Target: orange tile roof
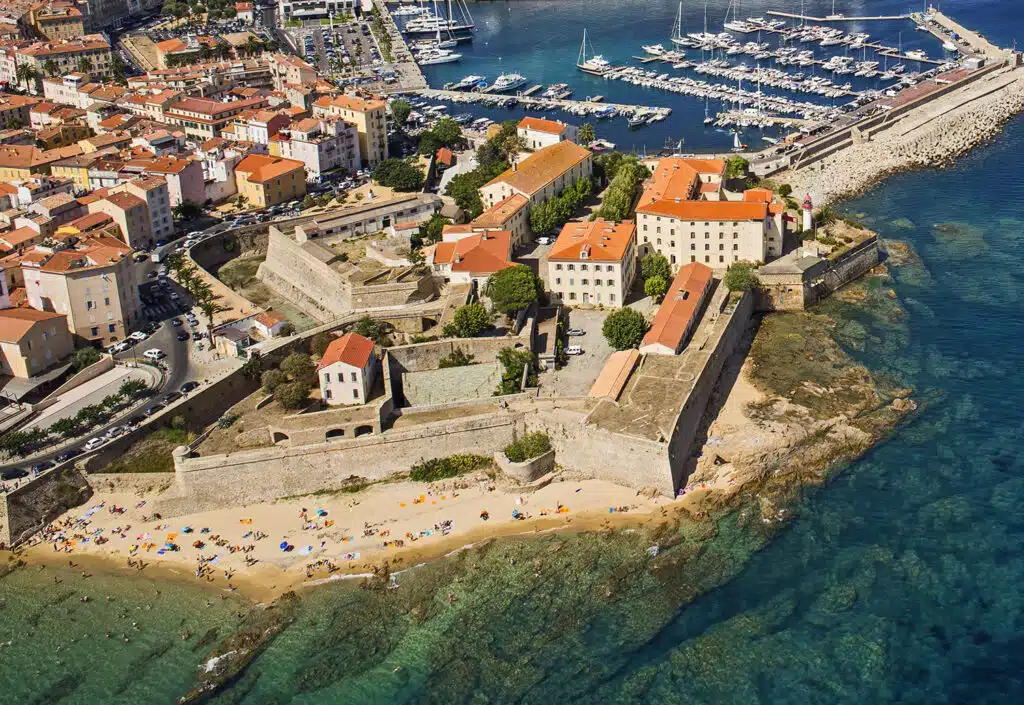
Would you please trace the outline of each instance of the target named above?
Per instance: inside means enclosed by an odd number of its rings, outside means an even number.
[[[517,126],[520,129],[525,129],[558,135],[565,131],[567,125],[560,122],[535,117],[527,116],[520,121]]]
[[[236,165],[235,171],[248,174],[247,180],[252,183],[260,183],[267,182],[299,169],[304,169],[304,163],[297,160],[264,155],[250,154]]]
[[[464,272],[474,275],[491,274],[514,265],[510,258],[511,248],[511,232],[501,230],[486,230],[451,242],[442,242],[437,245],[433,254],[435,264],[450,264],[452,272]]]
[[[544,148],[532,154],[514,168],[510,168],[484,186],[502,182],[521,192],[532,195],[578,164],[589,158],[591,153],[586,149],[567,140]]]
[[[647,205],[664,199],[673,200],[687,200],[691,198],[695,187],[699,180],[698,172],[688,164],[687,160],[679,158],[666,158],[660,160],[654,170],[650,179],[645,182],[643,193],[638,203],[637,210],[644,210]]]
[[[287,322],[288,320],[285,316],[276,311],[263,311],[254,318],[257,322],[269,328],[279,323]]]
[[[471,225],[481,227],[498,227],[503,226],[517,213],[528,205],[529,201],[525,196],[517,193],[504,199],[485,211],[471,222]]]
[[[136,196],[123,192],[119,192],[108,196],[107,195],[106,200],[119,208],[123,210],[129,210],[140,206],[145,205],[145,201]]]
[[[385,101],[377,99],[364,99],[352,96],[344,95],[334,96],[336,97],[324,96],[315,102],[322,107],[332,106],[355,111],[360,112],[382,109],[386,107]]]
[[[437,162],[446,166],[450,166],[453,161],[453,154],[451,150],[446,147],[442,147],[436,151],[436,158]]]
[[[549,260],[568,260],[575,261],[583,259],[584,252],[587,260],[619,262],[623,259],[635,237],[636,227],[633,221],[626,220],[618,224],[599,218],[593,221],[569,222],[564,225],[549,255]]]
[[[697,221],[745,221],[764,220],[767,214],[767,205],[763,203],[735,202],[723,201],[685,201],[659,200],[646,206],[638,211],[666,216],[682,220]]]
[[[5,342],[18,343],[37,323],[66,318],[63,314],[38,310],[30,308],[13,308],[0,311],[0,340]]]
[[[83,216],[67,223],[68,227],[74,228],[82,232],[102,227],[114,223],[113,219],[108,214],[100,212],[95,212]]]
[[[164,53],[171,52],[180,51],[188,48],[188,45],[180,39],[176,38],[172,38],[159,42],[157,42],[155,46],[159,51]]]
[[[701,182],[699,190],[701,194],[712,193],[717,193],[720,191],[721,187],[720,183],[710,182]]]
[[[770,189],[760,188],[755,188],[751,189],[748,189],[743,192],[743,200],[747,202],[770,203],[773,201],[774,195]]]
[[[336,363],[341,362],[359,368],[364,368],[374,350],[374,342],[369,339],[355,333],[348,333],[331,342],[318,365],[317,370],[324,368]]]
[[[28,168],[45,164],[46,160],[42,151],[35,147],[22,145],[0,145],[0,167],[19,168]]]
[[[724,175],[726,167],[725,161],[721,159],[711,159],[685,158],[681,160],[700,174],[713,174]]]
[[[40,238],[40,232],[26,226],[4,233],[0,233],[0,240],[8,244],[11,248],[15,249],[27,242]]]
[[[711,284],[713,272],[711,268],[699,262],[692,262],[680,268],[653,320],[651,327],[643,339],[642,346],[661,345],[678,353],[687,335],[691,332],[705,294]]]

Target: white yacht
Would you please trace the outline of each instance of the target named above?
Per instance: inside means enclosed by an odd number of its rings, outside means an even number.
[[[586,29],[584,29],[583,40],[577,62],[577,66],[582,72],[598,75],[602,75],[612,69],[611,64],[600,55],[593,55],[587,58],[587,50]]]
[[[642,48],[646,53],[655,56],[660,56],[665,53],[665,49],[661,43],[654,45],[643,45]]]
[[[447,49],[428,49],[421,52],[415,56],[417,64],[423,66],[456,62],[460,60],[462,55]]]
[[[513,72],[498,75],[493,85],[489,88],[493,92],[506,92],[521,87],[527,83],[527,78],[519,73]]]

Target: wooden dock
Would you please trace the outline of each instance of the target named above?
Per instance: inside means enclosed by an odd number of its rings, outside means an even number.
[[[505,97],[515,98],[522,106],[530,106],[542,103],[556,106],[561,109],[566,110],[573,108],[599,109],[609,107],[616,108],[620,113],[655,112],[660,112],[664,113],[671,110],[663,107],[609,103],[581,100],[541,98],[519,94],[515,95],[496,93],[487,93],[476,91],[451,91],[427,88],[415,92],[425,97],[445,100],[457,103],[476,103],[484,100]]]
[[[862,21],[891,21],[911,19],[911,15],[869,16],[843,16],[839,15],[824,17],[818,17],[778,11],[768,11],[766,14],[773,16],[812,22],[839,22]]]

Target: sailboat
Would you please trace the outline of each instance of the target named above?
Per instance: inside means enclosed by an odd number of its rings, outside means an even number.
[[[709,114],[708,102],[708,98],[706,96],[705,103],[705,116],[703,121],[704,125],[709,125],[714,122],[713,118]]]
[[[673,34],[670,39],[672,43],[678,46],[690,46],[690,39],[682,35],[681,28],[682,2],[680,2],[677,11],[676,19]]]
[[[583,72],[595,75],[602,75],[611,69],[611,64],[600,55],[593,55],[587,58],[587,49],[586,28],[584,28],[583,39],[580,52],[578,56],[577,67]]]
[[[730,0],[729,7],[728,5],[724,23],[724,29],[744,33],[754,31],[756,28],[745,22],[738,19],[734,4],[735,0]],[[729,21],[729,11],[733,10],[733,19]]]
[[[733,144],[732,151],[737,152],[743,151],[747,147],[740,140],[739,132],[735,131],[733,133]]]

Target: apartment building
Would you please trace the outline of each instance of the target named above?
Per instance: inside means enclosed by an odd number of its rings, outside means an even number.
[[[517,125],[517,134],[523,138],[528,149],[536,150],[553,145],[566,140],[576,142],[578,129],[575,125],[534,117],[526,116]]]
[[[331,342],[316,368],[322,397],[331,406],[365,403],[370,397],[372,387],[377,371],[377,360],[374,354],[374,341],[354,333],[348,333]]]
[[[218,136],[223,128],[234,121],[235,116],[244,111],[266,107],[269,101],[264,97],[254,97],[249,99],[225,102],[202,98],[185,98],[170,105],[164,113],[163,121],[170,125],[181,127],[187,135],[203,140]]]
[[[63,314],[67,317],[68,330],[79,340],[87,344],[105,345],[122,339],[142,321],[132,249],[119,240],[111,237],[85,237],[73,247],[49,248],[38,246],[21,257],[20,261],[29,305],[35,309]]]
[[[50,161],[44,152],[33,146],[15,145],[0,145],[0,181],[9,182],[30,180],[34,175],[43,174],[48,174]]]
[[[109,73],[112,54],[110,45],[101,34],[90,34],[71,39],[49,42],[36,42],[16,50],[16,64],[21,65],[26,64],[33,67],[39,76],[50,75],[46,69],[47,63],[51,61],[56,65],[58,73],[65,74],[88,69],[86,73],[104,76]]]
[[[34,27],[39,34],[50,41],[72,40],[85,35],[83,15],[78,9],[68,6],[56,6],[47,4],[33,10],[31,14]]]
[[[112,193],[89,203],[87,207],[90,213],[106,213],[119,227],[126,244],[134,249],[145,249],[151,247],[154,241],[150,225],[149,211],[145,200],[135,195],[123,191],[116,193]]]
[[[720,160],[706,160],[669,158],[660,160],[651,177],[646,183],[636,210],[641,256],[650,252],[659,252],[667,258],[674,269],[691,262],[699,262],[716,269],[724,269],[736,261],[766,261],[781,254],[783,225],[780,211],[777,225],[773,221],[768,203],[752,195],[752,201],[707,200],[706,194],[714,194],[713,199],[719,199],[724,163]]]
[[[174,232],[174,225],[170,195],[170,191],[167,180],[162,175],[145,175],[130,180],[109,189],[110,194],[125,193],[144,201],[149,224],[150,242],[142,241],[142,246],[147,248],[156,242],[171,239]],[[127,243],[134,248],[139,247],[130,238]]]
[[[168,187],[169,202],[172,207],[187,201],[200,205],[206,201],[206,194],[202,163],[198,160],[167,156],[159,157],[129,160],[125,164],[123,172],[129,174],[133,173],[159,176],[165,179]]]
[[[307,176],[311,181],[318,181],[323,173],[336,169],[355,171],[361,167],[358,132],[356,126],[339,118],[306,118],[297,121],[277,133],[268,144],[270,154],[297,160],[305,164]]]
[[[313,102],[313,117],[339,117],[356,126],[359,142],[359,149],[363,165],[372,168],[388,158],[386,114],[386,102],[378,99],[365,99],[352,96],[324,96]]]
[[[33,377],[58,364],[72,353],[74,347],[72,338],[64,315],[30,308],[8,308],[0,311],[0,374],[25,379]]]
[[[515,193],[490,207],[469,223],[475,229],[505,230],[510,232],[513,247],[517,246],[528,240],[530,236],[528,213],[529,201],[523,194]]]
[[[268,65],[272,79],[274,90],[283,91],[289,86],[313,85],[319,77],[315,68],[297,56],[286,54],[277,53],[269,56]]]
[[[356,14],[357,0],[278,0],[278,13],[282,24],[290,20],[301,20],[323,18],[347,13],[352,15]]]
[[[306,194],[306,176],[303,162],[291,159],[264,155],[250,154],[239,162],[234,168],[238,194],[246,197],[250,205],[260,208],[279,204],[294,199],[300,199]]]
[[[523,195],[528,201],[531,208],[558,196],[565,188],[574,184],[578,179],[592,176],[592,156],[590,151],[569,141],[562,141],[533,153],[483,186],[480,191],[485,209],[489,208],[515,194]]]
[[[624,304],[635,277],[637,253],[635,223],[629,220],[615,223],[599,218],[593,221],[566,223],[548,256],[548,289],[565,305],[600,304],[610,307],[619,307]]]
[[[291,123],[291,119],[288,115],[268,109],[262,109],[240,114],[233,125],[234,139],[259,145],[268,145],[271,137],[275,135]]]

